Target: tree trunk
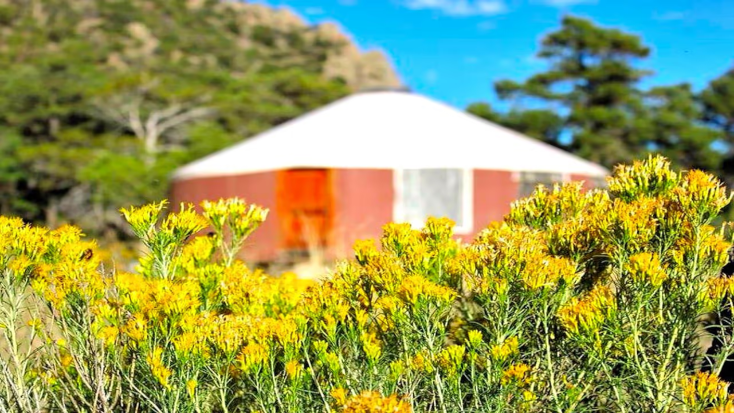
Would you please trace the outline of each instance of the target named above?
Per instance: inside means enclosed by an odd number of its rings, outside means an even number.
[[[58,200],[52,197],[49,200],[47,208],[45,210],[45,223],[48,228],[53,229],[57,228],[58,220]]]

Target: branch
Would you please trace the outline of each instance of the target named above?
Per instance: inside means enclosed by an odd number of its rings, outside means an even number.
[[[132,129],[135,135],[140,139],[144,139],[145,135],[145,129],[142,123],[139,110],[139,104],[131,104],[128,113],[128,123],[124,125]]]
[[[165,120],[158,125],[159,133],[162,134],[167,130],[178,126],[184,123],[207,116],[213,112],[213,110],[209,108],[205,107],[196,107],[198,108],[193,108],[180,113]]]

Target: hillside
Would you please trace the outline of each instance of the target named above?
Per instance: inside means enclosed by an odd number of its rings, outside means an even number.
[[[75,222],[93,232],[118,230],[118,207],[165,197],[168,173],[178,165],[276,125],[363,87],[396,86],[400,83],[387,58],[380,51],[361,51],[334,23],[311,27],[291,11],[240,2],[201,0],[0,0],[0,201],[0,213],[17,215],[53,226],[66,221]]]

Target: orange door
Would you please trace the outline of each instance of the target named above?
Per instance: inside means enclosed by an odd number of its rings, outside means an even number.
[[[325,169],[295,169],[293,170],[279,171],[277,178],[277,207],[281,223],[281,238],[284,248],[289,249],[305,250],[310,247],[327,247],[333,219],[333,196],[330,171]]]

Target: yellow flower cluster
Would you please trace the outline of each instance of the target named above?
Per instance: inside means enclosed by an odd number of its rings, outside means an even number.
[[[512,384],[517,385],[521,387],[529,385],[533,381],[533,377],[531,373],[531,368],[529,365],[522,363],[511,365],[508,369],[504,371],[501,382],[503,385]]]
[[[169,381],[168,380],[172,373],[164,364],[162,358],[163,350],[159,347],[155,347],[151,353],[146,356],[146,361],[150,369],[153,376],[162,386],[166,388],[170,388]]]
[[[728,394],[727,389],[729,383],[723,381],[716,376],[707,372],[700,372],[693,375],[685,377],[680,384],[683,394],[683,400],[688,406],[695,407],[706,406],[712,404],[716,406],[720,406],[726,403]]]
[[[615,167],[613,175],[608,181],[608,189],[610,193],[628,202],[636,199],[641,196],[650,195],[654,196],[670,192],[679,182],[679,175],[671,169],[669,161],[661,156],[649,156],[645,161],[636,161],[629,165],[619,165]]]
[[[569,259],[561,257],[543,256],[528,261],[523,271],[522,280],[529,289],[536,290],[555,287],[560,280],[564,280],[566,284],[574,284],[576,280],[578,272],[576,268],[576,264]]]
[[[355,246],[355,260],[339,263],[330,279],[320,282],[299,280],[292,272],[275,277],[247,266],[237,258],[246,237],[265,219],[268,211],[238,199],[203,202],[200,214],[190,204],[164,216],[165,202],[121,210],[147,249],[136,272],[101,271],[98,250],[73,226],[50,231],[26,226],[18,219],[0,218],[0,269],[28,282],[49,305],[53,317],[85,316],[92,342],[109,351],[122,369],[130,368],[131,379],[159,385],[141,389],[146,397],[164,403],[183,394],[186,403],[208,402],[229,393],[265,411],[291,410],[328,403],[343,412],[408,412],[412,404],[417,409],[453,411],[468,399],[477,406],[501,405],[508,411],[528,411],[530,405],[579,406],[593,399],[602,404],[615,396],[586,397],[584,387],[569,385],[566,375],[552,375],[553,368],[570,369],[568,376],[604,393],[608,388],[593,382],[628,361],[623,358],[639,349],[626,347],[630,320],[651,325],[638,333],[641,342],[658,343],[665,339],[653,335],[675,308],[652,312],[647,293],[673,296],[693,313],[734,293],[734,279],[714,277],[726,257],[729,241],[709,221],[729,201],[717,179],[697,171],[675,174],[663,158],[651,157],[647,161],[617,168],[609,183],[610,191],[584,191],[580,182],[539,188],[532,196],[516,202],[504,222],[490,225],[468,245],[454,239],[451,220],[431,218],[420,231],[407,224],[386,224],[380,242],[360,241]],[[700,411],[709,405],[726,406],[726,385],[713,375],[699,374],[681,380],[682,400]],[[610,369],[578,373],[589,364],[577,359],[603,340]],[[70,346],[57,363],[70,378],[82,364],[69,357]],[[665,371],[668,388],[680,380],[681,372]],[[402,398],[360,389],[375,389],[409,395]],[[643,301],[632,318],[627,308]],[[603,410],[606,406],[583,406],[583,410]],[[32,329],[44,329],[44,322],[34,321]],[[209,235],[196,237],[205,227],[213,231]],[[576,350],[573,355],[563,353],[571,344]],[[269,389],[263,396],[255,388]],[[654,354],[640,360],[657,360]],[[649,371],[666,370],[657,365]]]
[[[95,243],[82,241],[83,235],[79,229],[71,226],[63,226],[51,231],[26,225],[19,219],[0,217],[0,270],[7,268],[17,279],[29,279],[35,291],[59,309],[65,308],[68,300],[96,302],[103,299],[109,281],[97,271],[100,262]]]
[[[381,344],[376,338],[374,333],[363,333],[361,337],[362,345],[366,356],[368,361],[375,363],[382,353],[382,349]]]
[[[605,229],[608,238],[616,240],[626,251],[633,252],[641,251],[648,247],[658,228],[656,214],[665,207],[662,199],[640,196],[632,202],[627,202],[620,198],[615,199],[607,216],[601,219],[601,227]]]
[[[139,238],[143,239],[147,239],[151,236],[162,212],[168,203],[165,200],[158,203],[147,204],[140,207],[131,207],[127,209],[123,208],[121,211],[125,219]]]
[[[734,295],[734,277],[714,277],[707,280],[706,284],[706,288],[702,290],[700,300],[708,307],[716,306],[722,299],[728,295]]]
[[[573,333],[578,334],[583,331],[596,331],[608,316],[616,310],[616,302],[611,290],[608,286],[598,285],[582,298],[572,298],[569,303],[561,307],[558,312],[559,319],[564,328]]]
[[[464,364],[465,347],[461,345],[451,345],[441,350],[439,354],[438,359],[439,364],[447,373],[451,377],[455,376],[462,371]]]
[[[344,391],[337,389],[331,393],[338,405],[340,412],[345,413],[411,413],[412,411],[409,404],[394,395],[386,397],[375,391],[365,391],[357,395],[347,398]]]
[[[506,360],[510,357],[518,353],[518,339],[516,336],[512,336],[502,341],[499,345],[492,346],[491,350],[491,354],[494,359],[498,361],[502,361]]]
[[[641,252],[630,257],[627,269],[633,280],[638,283],[648,283],[653,286],[658,287],[668,278],[666,268],[662,265],[661,265],[659,257],[655,254],[648,252]]]
[[[421,299],[433,299],[442,302],[449,303],[456,297],[456,293],[453,289],[433,283],[422,276],[409,276],[403,280],[398,288],[398,295],[405,301],[414,305]]]
[[[695,220],[707,220],[712,218],[731,201],[731,195],[727,195],[726,189],[720,181],[712,175],[699,170],[691,170],[684,174],[680,185],[674,189],[675,198],[684,213],[690,216]]]
[[[267,360],[269,353],[269,349],[262,344],[252,343],[243,347],[237,358],[241,370],[245,372],[251,372],[255,369],[262,367],[263,363]]]
[[[234,238],[243,238],[247,236],[266,220],[268,210],[253,204],[247,204],[244,200],[237,198],[231,198],[226,200],[220,200],[213,203],[205,200],[202,204],[203,214],[212,224],[216,228],[222,228],[226,222],[230,227]]]
[[[734,396],[729,396],[725,403],[721,405],[707,409],[703,413],[734,413]]]

